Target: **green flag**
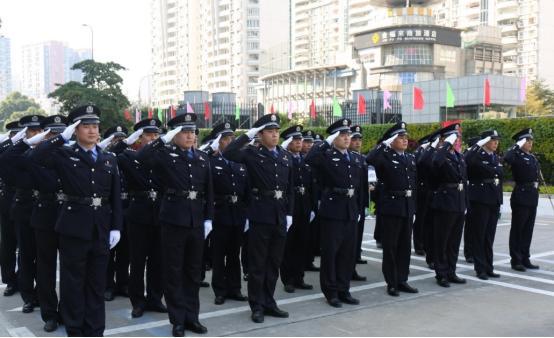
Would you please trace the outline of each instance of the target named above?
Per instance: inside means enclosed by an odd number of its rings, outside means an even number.
[[[446,106],[447,108],[451,108],[455,106],[455,97],[451,88],[448,82],[446,82]]]
[[[333,99],[333,116],[336,117],[342,117],[343,115],[341,107],[335,96]]]
[[[163,121],[163,110],[162,108],[158,108],[158,119],[161,121]]]
[[[240,107],[237,103],[235,111],[235,120],[240,120]]]

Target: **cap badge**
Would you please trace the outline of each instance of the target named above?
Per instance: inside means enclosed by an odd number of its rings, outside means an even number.
[[[61,118],[59,117],[55,117],[54,120],[55,123],[60,123],[61,122]]]
[[[188,113],[185,117],[185,121],[188,122],[192,121],[191,120],[191,115],[188,115]]]
[[[32,120],[33,122],[37,122],[38,121],[38,117],[36,116],[32,116]]]
[[[150,123],[151,126],[155,126],[156,125],[156,121],[155,120],[151,120]]]
[[[224,127],[227,129],[231,128],[230,127],[230,124],[229,123],[225,123]]]
[[[343,126],[347,126],[348,124],[348,120],[344,119],[343,122]]]
[[[90,113],[89,114],[94,112],[94,110],[93,106],[87,106],[86,111],[86,113]]]
[[[276,121],[276,117],[273,113],[271,116],[271,121],[274,121],[272,122]]]
[[[117,126],[116,129],[117,132],[122,132],[122,128],[119,126]]]

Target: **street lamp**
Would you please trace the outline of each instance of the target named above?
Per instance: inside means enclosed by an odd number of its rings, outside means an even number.
[[[91,37],[91,58],[94,62],[94,35],[92,26],[91,26],[88,24],[82,24],[83,27],[88,27],[90,29]]]

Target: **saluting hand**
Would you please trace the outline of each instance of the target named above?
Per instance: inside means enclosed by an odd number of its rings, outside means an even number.
[[[112,135],[102,141],[97,144],[102,150],[104,150],[108,147],[115,136],[115,134],[112,134]]]
[[[431,146],[432,148],[436,148],[440,140],[440,138],[438,137],[432,142]]]
[[[516,141],[516,145],[520,148],[522,148],[525,143],[528,141],[526,140],[528,139],[524,138],[522,139],[517,142]]]
[[[445,142],[450,143],[448,144],[454,145],[454,144],[456,141],[458,137],[459,136],[455,133],[450,135],[445,139]]]
[[[38,144],[45,139],[46,135],[50,133],[50,129],[46,129],[46,130],[28,139],[24,139],[23,142],[30,146],[33,146]]]
[[[395,135],[386,140],[383,141],[383,145],[384,143],[387,147],[391,147],[390,146],[399,135],[400,134],[395,134]]]
[[[211,142],[209,146],[210,146],[213,151],[218,151],[219,149],[219,142],[222,136],[221,132],[216,139]]]
[[[326,138],[325,141],[330,145],[332,145],[335,139],[339,136],[340,132],[341,131],[338,131],[334,133]]]
[[[282,142],[281,147],[286,150],[287,149],[289,144],[291,143],[293,139],[292,136],[286,139],[286,140]]]
[[[176,135],[182,130],[182,126],[180,126],[170,131],[165,135],[161,137],[162,141],[167,144],[167,143],[171,142]]]
[[[125,139],[123,141],[125,144],[130,145],[134,144],[140,137],[144,132],[144,129],[140,129],[134,132]]]
[[[481,140],[476,143],[479,147],[482,147],[492,139],[490,138],[492,137],[488,136],[487,137]]]
[[[78,121],[72,124],[65,128],[65,129],[61,134],[62,137],[66,142],[70,140],[74,133],[77,126],[80,124],[81,120],[78,120]]]
[[[246,134],[249,138],[249,139],[253,139],[259,132],[265,128],[265,125],[263,125],[259,127],[250,128],[252,129],[248,130]]]
[[[29,128],[25,127],[20,131],[15,134],[11,139],[12,143],[14,143],[14,144],[25,137],[27,129]]]

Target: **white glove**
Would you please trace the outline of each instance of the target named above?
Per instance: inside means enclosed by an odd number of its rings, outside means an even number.
[[[206,151],[207,148],[211,145],[211,141],[199,147],[198,149],[202,151]]]
[[[249,229],[249,221],[247,218],[245,224],[244,228],[244,232],[247,232]]]
[[[286,139],[286,140],[282,142],[281,147],[286,150],[287,150],[288,146],[292,141],[293,140],[292,136]]]
[[[111,230],[109,236],[109,242],[110,250],[114,248],[118,243],[120,240],[121,235],[119,230]]]
[[[25,127],[20,131],[15,134],[11,139],[12,143],[14,143],[14,144],[25,137],[27,129],[29,128]]]
[[[77,142],[75,141],[68,141],[67,144],[67,146],[72,146]]]
[[[9,140],[9,132],[2,134],[0,134],[0,143],[1,143],[7,140],[8,138]]]
[[[28,139],[24,139],[23,142],[25,142],[27,145],[32,146],[39,144],[42,140],[44,140],[46,136],[50,131],[50,129],[46,129],[46,130]]]
[[[209,235],[212,230],[212,220],[205,220],[204,223],[204,235],[206,239],[208,235]]]
[[[252,139],[248,144],[252,146],[253,146],[256,140],[254,139]]]
[[[219,134],[217,138],[210,143],[210,146],[213,151],[218,151],[219,149],[219,142],[222,136],[222,134]]]
[[[108,147],[115,136],[115,134],[112,134],[112,135],[102,141],[97,144],[102,150],[104,150]]]
[[[311,211],[310,214],[309,222],[311,223],[315,218],[315,216],[316,216],[314,211]]]
[[[292,216],[288,215],[286,217],[286,228],[287,232],[288,232],[292,224],[293,220]]]
[[[432,142],[431,146],[432,148],[436,148],[440,140],[440,139],[438,136],[435,140],[435,141]]]
[[[246,132],[246,135],[250,138],[248,139],[253,139],[259,132],[265,128],[265,125],[263,125],[259,127],[252,128]]]
[[[390,146],[399,135],[400,134],[395,134],[395,135],[386,140],[383,141],[383,145],[384,143],[387,147],[391,147]]]
[[[522,148],[523,146],[527,141],[527,140],[528,139],[524,138],[522,139],[517,142],[516,143],[519,148]]]
[[[61,134],[62,138],[67,142],[68,141],[71,139],[77,126],[80,124],[81,120],[78,121],[72,124],[65,128],[65,129]]]
[[[129,145],[130,145],[134,144],[140,137],[144,132],[144,130],[142,129],[140,129],[134,132],[122,141],[126,144]]]
[[[168,133],[162,137],[161,136],[162,141],[166,144],[172,141],[175,136],[176,135],[182,130],[182,126],[180,126],[170,131],[168,131]]]
[[[481,147],[487,143],[491,140],[491,137],[489,136],[481,140],[476,143],[479,147]]]
[[[459,136],[455,133],[450,135],[445,139],[445,142],[450,143],[448,144],[454,145],[454,144],[456,141],[458,137]]]
[[[326,138],[325,141],[330,145],[332,145],[335,139],[339,136],[340,132],[341,131],[338,131],[334,133]]]
[[[423,149],[426,149],[430,144],[430,142],[427,142],[422,144],[419,146]]]

